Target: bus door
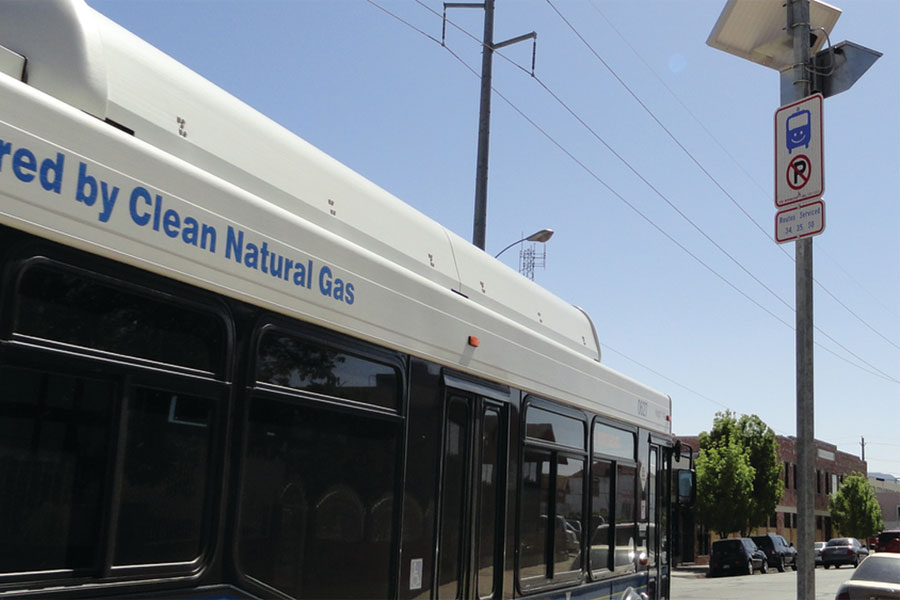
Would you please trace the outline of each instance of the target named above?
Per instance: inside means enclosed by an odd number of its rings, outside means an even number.
[[[441,485],[439,553],[437,563],[437,598],[501,598],[502,588],[507,453],[506,449],[508,410],[506,405],[473,392],[448,387],[445,395]]]
[[[671,521],[668,488],[671,469],[671,450],[660,444],[651,442],[648,463],[648,516],[647,549],[649,565],[649,578],[650,598],[657,600],[669,599],[670,570],[668,548],[667,548],[669,537],[668,528]]]

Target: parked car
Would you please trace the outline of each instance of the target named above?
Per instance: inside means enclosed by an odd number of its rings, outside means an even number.
[[[843,583],[838,589],[835,600],[867,600],[874,598],[881,600],[900,600],[900,553],[877,553],[865,559],[849,580]]]
[[[714,541],[710,552],[709,575],[714,576],[725,574],[753,574],[757,569],[762,573],[766,573],[768,569],[768,563],[765,553],[756,546],[751,538],[733,538]]]
[[[755,536],[751,538],[762,551],[766,554],[768,566],[777,568],[781,572],[785,571],[786,566],[791,566],[793,570],[797,571],[797,550],[780,535],[771,533],[763,535]]]
[[[887,552],[900,553],[900,530],[886,530],[878,535],[875,550],[878,552]]]
[[[844,564],[850,564],[856,567],[864,559],[868,556],[868,550],[855,538],[847,537],[829,539],[822,553],[823,566],[827,569],[831,566],[839,567]]]
[[[815,563],[814,561],[815,566],[821,565],[823,564],[822,557],[822,551],[826,544],[826,542],[822,541],[816,541],[815,544]]]

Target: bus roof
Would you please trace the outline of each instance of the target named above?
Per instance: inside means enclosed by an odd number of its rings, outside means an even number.
[[[596,386],[600,381],[625,399],[609,403],[608,410],[633,418],[640,415],[653,429],[670,431],[670,401],[665,397],[599,365],[600,349],[595,329],[586,314],[480,250],[78,0],[0,4],[0,45],[27,58],[26,77],[28,86],[132,134],[126,141],[120,131],[104,132],[105,137],[157,157],[155,171],[138,159],[123,165],[127,153],[105,153],[102,141],[97,140],[96,169],[108,168],[131,178],[120,185],[144,189],[151,203],[156,189],[168,191],[221,221],[219,235],[233,234],[231,252],[244,251],[229,223],[245,224],[248,234],[265,231],[278,240],[290,246],[303,238],[320,251],[316,258],[337,261],[343,255],[342,266],[374,287],[385,286],[404,299],[421,309],[393,322],[382,307],[355,305],[356,317],[345,318],[333,310],[298,312],[301,317],[484,376],[575,403],[588,403],[597,395]],[[117,258],[293,314],[299,309],[245,283],[222,284],[224,273],[193,273],[188,269],[140,259],[142,252],[111,252]],[[158,176],[163,168],[184,171],[184,193],[177,193],[176,178]],[[219,197],[188,193],[200,180],[219,190]],[[99,251],[87,241],[96,235],[87,233],[68,243]],[[270,228],[260,222],[261,214],[284,225]],[[464,343],[469,336],[481,338],[481,349]],[[584,378],[572,387],[572,372]],[[429,322],[409,323],[417,314]],[[454,315],[442,327],[441,314]],[[386,279],[375,277],[380,268]]]

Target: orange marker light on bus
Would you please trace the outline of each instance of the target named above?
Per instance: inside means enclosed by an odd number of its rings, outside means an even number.
[[[474,336],[469,336],[468,339],[468,344],[473,347],[477,347],[480,345],[480,341],[478,337]]]

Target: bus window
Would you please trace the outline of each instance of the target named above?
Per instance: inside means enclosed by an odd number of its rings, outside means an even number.
[[[25,267],[18,283],[14,320],[14,331],[19,334],[85,348],[213,373],[222,374],[225,366],[226,332],[222,320],[215,315],[120,285],[115,285],[98,276],[36,259]]]
[[[4,390],[0,418],[0,572],[7,573],[65,570],[80,572],[99,568],[103,561],[101,537],[104,521],[107,469],[113,436],[112,427],[117,387],[109,381],[0,365],[0,389]]]
[[[613,509],[612,501],[613,497],[614,468],[612,462],[595,459],[592,464],[591,477],[591,501],[589,569],[597,576],[612,569],[610,550],[613,546],[613,530],[610,526]]]
[[[648,504],[646,518],[646,549],[648,556],[649,565],[652,567],[657,565],[657,534],[659,522],[659,515],[657,510],[658,502],[657,481],[658,459],[658,449],[655,447],[651,447],[649,452],[648,471],[648,478],[645,496]]]
[[[399,402],[399,378],[395,368],[341,350],[310,339],[269,331],[263,335],[260,345],[257,367],[257,379],[262,382],[295,389],[324,394],[397,410]]]
[[[582,542],[584,503],[584,478],[586,474],[585,423],[578,419],[530,405],[526,409],[526,443],[522,465],[522,483],[520,515],[519,580],[523,589],[534,589],[553,584],[576,581],[581,578],[583,565]],[[575,453],[574,448],[580,449],[583,453]]]
[[[638,513],[637,506],[638,490],[636,454],[636,436],[631,432],[595,420],[592,433],[592,449],[591,496],[590,569],[594,578],[604,578],[611,572],[630,572],[636,569],[635,557],[638,551],[639,531],[637,524]]]
[[[638,533],[635,521],[636,517],[636,496],[635,491],[637,482],[635,466],[631,465],[617,464],[616,468],[615,499],[615,538],[614,569],[619,570],[633,570],[635,566],[636,539]]]
[[[239,559],[242,572],[267,585],[298,598],[366,598],[390,596],[392,588],[392,551],[396,528],[393,499],[398,479],[397,467],[400,427],[395,418],[380,418],[295,404],[289,398],[277,399],[258,395],[251,400],[240,509]]]
[[[195,561],[202,553],[210,519],[206,509],[211,491],[210,457],[214,435],[214,403],[212,399],[120,384],[111,380],[6,365],[0,366],[0,388],[5,392],[0,417],[0,551],[0,573],[30,572],[48,577],[100,577],[107,563],[116,568],[129,566],[172,565]],[[108,544],[107,531],[113,532],[115,544]],[[117,424],[125,423],[124,431],[116,433]],[[121,464],[121,473],[110,466]]]
[[[146,388],[135,388],[128,403],[124,456],[124,465],[114,565],[136,565],[169,562],[187,562],[196,559],[202,551],[204,511],[208,499],[214,401],[208,398],[177,394]]]
[[[442,492],[441,529],[439,560],[439,597],[450,599],[463,597],[468,543],[466,521],[467,486],[470,475],[468,470],[471,459],[469,437],[471,433],[470,420],[470,406],[465,397],[451,396],[448,400],[446,429],[445,436]]]

